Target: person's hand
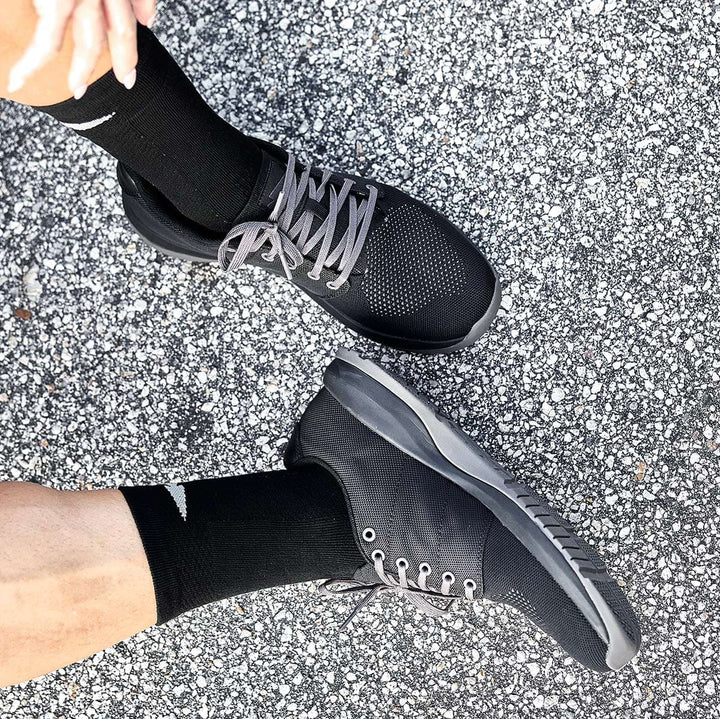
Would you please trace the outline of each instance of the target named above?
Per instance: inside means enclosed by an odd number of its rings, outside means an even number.
[[[109,44],[114,73],[120,83],[129,89],[134,86],[136,78],[137,52],[136,21],[149,27],[154,23],[156,0],[33,0],[38,19],[32,41],[21,58],[11,70],[8,86],[9,93],[15,92],[24,86],[28,78],[52,60],[62,48],[67,30],[71,26],[74,43],[74,52],[68,79],[69,90],[79,99],[85,92],[92,73],[106,44]]]

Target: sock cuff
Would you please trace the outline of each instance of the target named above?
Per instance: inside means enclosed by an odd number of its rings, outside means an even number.
[[[358,548],[343,490],[335,477],[317,465],[288,470],[194,481],[182,484],[121,488],[140,535],[150,569],[155,592],[157,623],[161,624],[195,607],[245,592],[268,587],[330,577],[350,577],[366,561]]]
[[[176,608],[181,605],[182,597],[173,564],[164,560],[167,555],[166,546],[169,541],[176,541],[185,521],[182,510],[182,500],[177,499],[185,493],[181,485],[157,485],[148,487],[120,487],[119,491],[123,494],[133,517],[141,539],[151,573],[155,593],[157,620],[157,624],[163,624],[179,614]],[[171,486],[175,488],[178,494],[172,494]]]

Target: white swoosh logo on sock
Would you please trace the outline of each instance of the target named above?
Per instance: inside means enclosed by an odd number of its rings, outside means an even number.
[[[92,129],[108,121],[114,117],[116,113],[114,112],[110,114],[100,118],[83,123],[62,123],[67,127],[76,131],[83,131]]]
[[[185,522],[187,518],[187,509],[185,489],[182,485],[164,485],[174,500],[180,514]]]

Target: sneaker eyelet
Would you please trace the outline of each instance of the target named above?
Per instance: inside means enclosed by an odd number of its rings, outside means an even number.
[[[453,573],[449,572],[445,572],[442,577],[443,581],[444,582],[448,582],[451,586],[455,581],[455,577]]]
[[[369,543],[373,542],[376,538],[376,532],[372,527],[368,527],[363,530],[362,534],[363,540]]]
[[[409,563],[407,559],[403,557],[401,557],[396,560],[396,565],[398,569],[403,570],[407,570],[409,566]]]
[[[469,590],[473,592],[477,589],[477,584],[474,580],[470,579],[466,579],[464,582],[464,587]]]
[[[419,573],[425,575],[429,575],[432,573],[432,569],[428,563],[424,562],[419,565]]]
[[[336,285],[334,281],[329,281],[327,282],[326,283],[326,287],[332,291],[336,291],[340,289],[345,283],[343,283],[340,285]]]
[[[383,562],[385,559],[385,555],[383,551],[378,549],[377,549],[372,552],[371,558],[375,561],[378,561]]]

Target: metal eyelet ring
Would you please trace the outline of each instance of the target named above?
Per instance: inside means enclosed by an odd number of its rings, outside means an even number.
[[[455,575],[450,572],[445,572],[442,577],[443,581],[443,582],[447,582],[452,585],[455,581]]]
[[[363,530],[362,534],[363,540],[369,543],[373,542],[376,538],[376,532],[372,527],[368,527]]]
[[[385,555],[383,551],[378,549],[377,549],[375,550],[374,550],[371,556],[374,562],[375,561],[379,561],[383,562],[385,559]]]
[[[409,564],[408,560],[403,557],[401,557],[396,560],[396,566],[400,569],[406,570],[409,566]]]
[[[422,574],[426,575],[430,575],[432,571],[432,569],[428,563],[424,562],[419,565],[419,573]]]
[[[477,585],[475,581],[471,579],[466,579],[464,582],[464,587],[469,590],[473,592],[477,589]]]

